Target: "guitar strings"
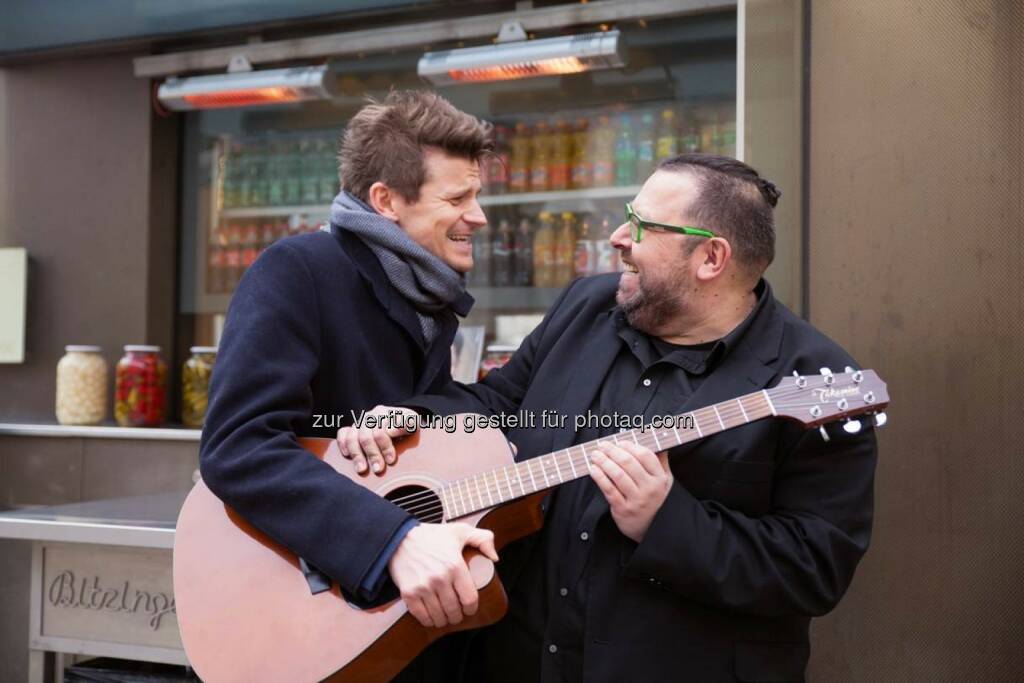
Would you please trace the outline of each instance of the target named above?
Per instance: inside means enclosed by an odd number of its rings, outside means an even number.
[[[499,503],[506,502],[497,473],[499,470],[492,471],[450,482],[448,486],[454,502],[454,495],[458,495],[464,510],[459,516],[463,516],[494,505],[492,493],[497,494]],[[562,474],[562,468],[553,456],[563,451],[557,451],[525,462],[532,463],[526,467],[531,475],[534,469],[533,460],[540,460],[540,472],[545,482],[545,487],[537,487],[535,480],[531,486],[536,491],[556,485],[551,483],[552,475],[556,476],[558,480],[556,484],[566,481]],[[584,448],[584,444],[578,444],[563,450],[567,455],[571,467],[575,468],[575,464],[579,464],[582,469],[590,470],[589,457]],[[426,498],[430,498],[435,506],[442,492],[430,490],[404,497],[393,502],[402,501],[407,504],[426,502]],[[777,392],[775,396],[777,400],[772,403],[785,408],[819,405],[818,403],[807,403],[783,404],[784,399],[788,398],[787,394],[795,396],[805,392],[807,388]],[[660,450],[660,445],[654,435],[656,431],[649,429],[641,434],[632,433],[636,441],[647,447]],[[746,420],[746,413],[730,407],[718,410],[716,417],[728,418],[730,421],[737,418],[742,414]],[[707,412],[716,412],[711,406],[706,406],[682,415],[693,415],[696,419],[698,413]],[[513,499],[527,494],[516,495],[510,484],[507,471],[509,466],[505,466],[500,469],[509,480],[506,482]],[[473,500],[473,493],[470,489],[470,482],[475,484],[477,498],[483,507],[477,507]],[[462,493],[457,487],[461,481],[469,498],[468,505]],[[489,473],[496,479],[494,485],[485,480]],[[522,489],[521,473],[516,470],[516,479]],[[582,455],[578,456],[571,452],[575,448],[580,448]],[[483,504],[483,494],[487,495],[490,505]],[[728,405],[734,402],[738,403],[739,399],[732,399],[723,403]],[[480,486],[479,477],[484,477],[483,487]],[[550,464],[544,461],[545,456],[552,460]],[[514,469],[524,463],[517,463],[511,466]],[[608,440],[607,436],[596,441]],[[724,430],[719,429],[712,433],[719,433]],[[662,434],[669,434],[668,430],[664,430]],[[441,500],[442,510],[445,504]],[[698,440],[702,437],[684,442]],[[710,418],[710,414],[703,417]],[[612,441],[617,441],[613,436]],[[418,507],[413,509],[422,509]]]
[[[548,475],[553,473],[557,475],[558,483],[562,483],[566,480],[561,475],[562,469],[554,458],[555,454],[565,452],[569,457],[562,460],[568,460],[571,468],[577,465],[589,471],[591,467],[589,463],[590,456],[586,453],[585,444],[577,444],[567,448],[532,459],[500,468],[508,480],[508,485],[511,479],[508,475],[508,468],[512,467],[516,474],[516,479],[522,490],[522,475],[517,468],[525,463],[531,463],[535,460],[540,460],[540,471],[545,480],[546,488],[553,486]],[[478,499],[482,502],[482,493],[486,493],[493,504],[492,492],[497,494],[500,502],[505,502],[496,470],[452,481],[441,489],[448,488],[452,494],[457,494],[463,503],[462,507],[467,509],[459,516],[463,516],[487,507],[470,510],[468,508],[475,505],[472,501],[472,493],[469,488],[469,482],[473,481],[476,485]],[[742,405],[742,399],[758,396],[758,392],[744,396],[710,405],[679,415],[678,417],[692,416],[699,424],[700,420],[698,413],[709,413],[703,417],[710,419],[712,415],[723,423],[727,419],[731,421],[742,416],[747,422],[748,413]],[[807,402],[787,403],[787,399],[798,397],[815,387],[810,386],[798,387],[794,384],[786,388],[778,387],[774,390],[768,390],[768,395],[772,405],[778,408],[786,408],[807,407],[820,404],[816,402],[806,403]],[[444,502],[441,498],[443,494],[440,490],[429,489],[395,499],[391,501],[406,510],[422,508],[407,508],[403,505],[419,505],[423,503],[433,503],[440,502],[443,510]],[[648,427],[644,432],[638,434],[636,430],[620,433],[630,433],[636,442],[648,448],[660,449],[660,444],[655,435],[656,431]],[[478,480],[481,476],[485,479],[488,474],[492,474],[495,479],[495,489],[490,483],[485,481],[482,492]],[[456,487],[462,482],[470,499],[470,506],[466,505],[462,492],[451,488]],[[617,444],[616,434],[609,437],[605,437],[595,440],[597,442],[610,440]],[[689,439],[680,444],[673,444],[670,448],[704,438],[702,434],[695,439]],[[582,451],[582,456],[577,456],[572,451],[577,447]],[[551,465],[544,462],[544,457],[548,457],[554,461]],[[709,432],[708,436],[722,432],[722,429],[717,429],[713,432]],[[533,464],[525,466],[530,474],[533,470]],[[517,497],[509,485],[509,490],[513,498]],[[669,434],[668,430],[662,429],[662,434]],[[538,491],[544,489],[531,485]],[[770,415],[766,415],[756,418],[761,419]],[[721,408],[717,408],[721,404],[726,404]],[[520,494],[519,497],[529,494]],[[830,386],[823,383],[822,386]],[[677,433],[676,429],[671,430]]]

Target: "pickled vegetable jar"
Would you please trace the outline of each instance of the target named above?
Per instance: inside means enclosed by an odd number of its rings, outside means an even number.
[[[108,366],[101,354],[102,349],[98,346],[76,345],[65,346],[66,353],[58,363],[56,375],[56,418],[59,423],[65,425],[90,425],[102,422],[106,414],[107,398]]]
[[[126,345],[124,348],[125,354],[117,365],[116,371],[115,404],[115,419],[121,426],[132,427],[155,427],[164,423],[166,408],[166,365],[160,356],[160,346]]]
[[[490,371],[504,366],[511,358],[518,347],[513,345],[488,345],[480,367],[479,380],[482,380]]]
[[[209,384],[216,356],[217,347],[195,346],[190,348],[191,356],[184,364],[182,375],[182,421],[184,425],[197,428],[203,425],[207,408]]]

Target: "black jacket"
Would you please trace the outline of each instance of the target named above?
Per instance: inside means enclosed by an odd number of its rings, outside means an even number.
[[[839,603],[868,544],[872,518],[876,444],[872,428],[853,436],[833,428],[831,442],[788,422],[767,418],[680,448],[671,461],[676,483],[639,546],[620,533],[606,511],[596,531],[588,574],[583,667],[585,681],[660,680],[727,681],[801,681],[809,654],[808,631],[810,617],[826,613]],[[434,413],[476,412],[489,413],[554,410],[570,416],[587,411],[621,343],[612,320],[617,274],[579,280],[569,288],[506,366],[491,373],[482,383],[468,386],[451,384],[441,393],[404,402]],[[738,344],[721,361],[676,414],[773,386],[793,371],[814,375],[824,365],[838,372],[855,362],[838,346],[775,300],[771,298]],[[518,445],[518,460],[565,448],[574,442],[571,416],[563,429],[512,430],[508,437]],[[513,680],[524,675],[508,647],[476,648],[475,656],[488,651],[491,659],[479,663],[491,680]],[[530,539],[503,551],[502,575],[513,582],[531,549]],[[476,641],[514,637],[501,623]],[[543,586],[519,586],[514,590],[544,590]]]
[[[200,448],[201,475],[210,489],[251,523],[337,581],[346,592],[354,596],[368,571],[408,514],[350,481],[296,444],[296,436],[333,437],[339,427],[352,423],[350,412],[393,403],[416,392],[437,391],[450,380],[450,346],[458,324],[451,311],[441,315],[438,336],[428,351],[412,304],[390,284],[376,257],[361,240],[338,229],[286,239],[268,248],[244,275],[230,305],[211,384],[209,406]]]

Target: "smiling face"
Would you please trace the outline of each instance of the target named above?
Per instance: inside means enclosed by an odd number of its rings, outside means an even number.
[[[477,199],[481,186],[479,163],[466,158],[453,156],[435,148],[424,148],[425,181],[420,188],[418,200],[410,203],[395,193],[390,194],[387,210],[377,208],[383,215],[392,219],[419,244],[459,273],[467,273],[473,267],[472,236],[488,222]]]
[[[611,244],[619,250],[624,271],[620,279],[616,299],[632,327],[648,334],[655,334],[674,318],[686,313],[696,287],[693,275],[696,267],[692,260],[701,258],[698,249],[688,251],[688,246],[699,246],[704,238],[657,230],[645,230],[639,243],[632,242],[629,223],[623,223],[610,237]],[[698,196],[699,189],[695,177],[689,173],[657,171],[648,179],[632,204],[637,215],[644,219],[674,225],[685,224],[686,210]]]

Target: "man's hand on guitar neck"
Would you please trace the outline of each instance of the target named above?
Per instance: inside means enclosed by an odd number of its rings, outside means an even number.
[[[411,614],[424,626],[437,627],[460,623],[464,617],[474,615],[478,607],[478,592],[462,554],[464,546],[473,546],[492,561],[498,560],[492,532],[462,523],[438,524],[423,523],[413,528],[407,533],[388,563],[389,572]]]
[[[412,433],[407,427],[411,426],[414,432],[418,421],[417,413],[410,409],[378,405],[364,415],[363,426],[352,426],[339,429],[336,438],[341,454],[352,461],[357,472],[362,474],[370,470],[377,474],[383,473],[388,465],[393,465],[397,460],[397,455],[394,445],[394,440]],[[383,426],[368,426],[377,424],[378,420],[373,418],[378,418]]]

